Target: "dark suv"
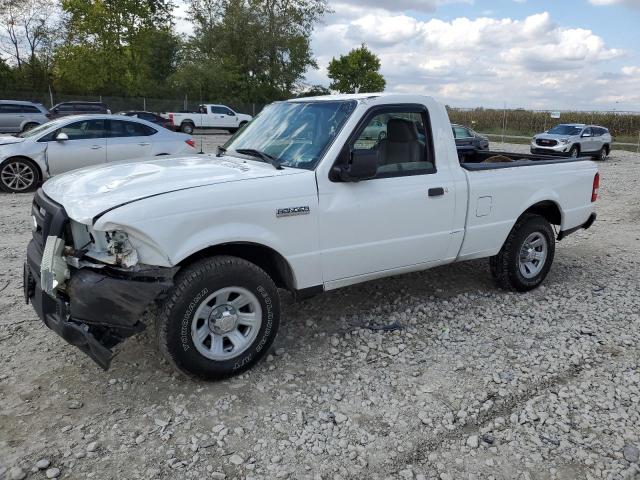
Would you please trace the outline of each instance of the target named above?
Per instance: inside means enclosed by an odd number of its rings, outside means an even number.
[[[50,111],[55,118],[72,115],[101,114],[110,114],[111,112],[106,104],[99,102],[91,102],[72,101],[68,102],[62,102],[54,106]]]

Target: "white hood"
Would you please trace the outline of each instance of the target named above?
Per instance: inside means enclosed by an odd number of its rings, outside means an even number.
[[[298,173],[303,171],[294,169],[277,170],[269,164],[243,160],[227,156],[219,158],[212,155],[196,155],[185,157],[163,157],[147,160],[117,162],[104,165],[76,170],[54,177],[43,185],[44,193],[63,206],[70,218],[82,223],[91,224],[94,217],[110,209],[148,197],[179,190],[220,183]]]

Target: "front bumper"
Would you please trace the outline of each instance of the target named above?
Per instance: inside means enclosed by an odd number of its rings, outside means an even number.
[[[532,154],[547,155],[551,155],[568,156],[571,146],[570,144],[560,144],[553,146],[541,146],[536,144],[533,141],[530,145],[530,151]]]
[[[63,287],[52,296],[42,291],[41,266],[43,251],[43,239],[53,235],[63,239],[68,233],[68,219],[63,208],[50,200],[39,190],[35,197],[33,212],[38,226],[27,248],[27,258],[23,267],[23,285],[25,301],[32,304],[38,316],[46,325],[69,343],[79,348],[104,369],[108,369],[114,355],[112,348],[127,338],[147,328],[140,319],[151,303],[172,286],[172,280],[178,268],[150,268],[123,269],[107,266],[100,268],[70,268],[70,277]]]

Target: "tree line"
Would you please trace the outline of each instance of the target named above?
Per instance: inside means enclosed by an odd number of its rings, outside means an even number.
[[[83,95],[170,97],[179,92],[188,92],[192,97],[243,102],[265,103],[298,95],[327,94],[329,89],[346,93],[384,90],[385,82],[379,72],[380,60],[364,45],[332,61],[329,67],[330,86],[304,85],[305,72],[318,67],[311,48],[311,36],[314,28],[330,10],[326,0],[187,0],[187,14],[193,33],[188,36],[177,35],[174,14],[174,5],[171,0],[0,0],[0,91],[45,91],[50,88],[59,93]]]

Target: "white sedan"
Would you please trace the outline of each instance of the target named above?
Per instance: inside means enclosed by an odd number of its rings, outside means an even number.
[[[52,176],[78,168],[121,160],[152,157],[162,155],[173,155],[194,153],[196,149],[195,143],[191,136],[181,133],[173,132],[145,120],[112,115],[85,115],[60,118],[15,136],[0,137],[0,188],[7,192],[24,192],[32,190],[41,182]]]

